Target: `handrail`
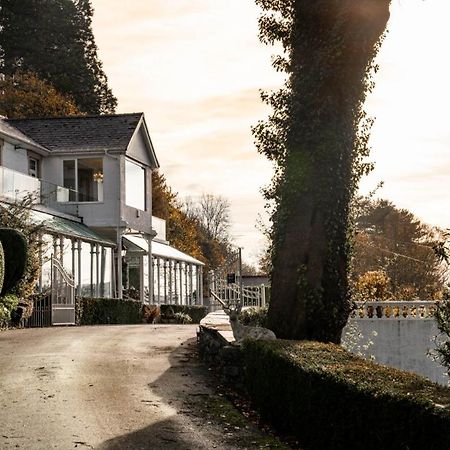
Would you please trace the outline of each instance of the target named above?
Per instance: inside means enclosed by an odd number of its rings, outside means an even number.
[[[60,273],[63,277],[64,281],[71,287],[73,288],[75,287],[75,283],[74,279],[65,269],[59,260],[53,257],[53,254],[52,257],[52,265],[57,268]]]

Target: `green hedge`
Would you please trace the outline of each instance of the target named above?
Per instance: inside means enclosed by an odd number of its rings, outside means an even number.
[[[164,304],[160,305],[161,317],[161,321],[171,317],[171,313],[178,314],[178,313],[185,314],[189,315],[192,320],[192,323],[198,324],[208,313],[208,308],[204,306],[194,305],[176,305]]]
[[[76,321],[77,325],[119,324],[136,324],[142,322],[142,306],[140,302],[107,298],[77,298],[76,303]]]
[[[450,449],[450,389],[436,385],[419,376],[376,364],[358,357],[335,345],[310,342],[278,341],[246,341],[243,347],[246,369],[246,385],[252,400],[263,416],[283,432],[296,437],[304,449],[428,449]]]

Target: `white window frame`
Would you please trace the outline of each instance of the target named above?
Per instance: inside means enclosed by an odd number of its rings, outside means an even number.
[[[78,177],[78,160],[94,159],[98,159],[93,157],[84,157],[80,158],[64,158],[62,161],[62,179],[61,186],[65,189],[64,182],[64,161],[74,161],[75,163],[74,172],[75,170],[75,187],[74,191],[77,193],[77,199],[79,194]],[[104,202],[104,193],[102,189],[100,196],[100,190],[98,193],[98,197],[102,197],[97,200],[93,201],[70,201],[64,203],[81,203],[85,204],[102,203]],[[102,161],[102,170],[104,175],[104,157],[99,157]]]

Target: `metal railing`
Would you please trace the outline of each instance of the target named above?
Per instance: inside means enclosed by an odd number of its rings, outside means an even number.
[[[50,327],[52,324],[52,311],[51,290],[49,289],[44,292],[33,296],[33,310],[31,315],[24,323],[24,327]]]
[[[52,303],[52,325],[75,325],[75,283],[73,277],[66,272],[61,262],[52,256],[51,260],[52,266],[52,285],[51,289]]]

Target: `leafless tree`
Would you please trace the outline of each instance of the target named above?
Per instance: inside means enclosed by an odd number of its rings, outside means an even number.
[[[211,239],[221,241],[228,239],[228,233],[230,226],[230,202],[225,198],[220,196],[216,196],[212,194],[203,194],[197,202],[193,202],[192,198],[186,198],[183,209],[187,216],[197,221],[203,229],[208,238]]]

